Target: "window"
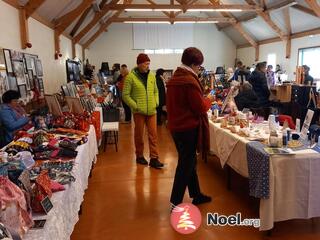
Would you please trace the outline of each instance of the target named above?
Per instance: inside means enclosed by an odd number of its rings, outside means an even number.
[[[145,49],[144,52],[146,54],[181,54],[183,53],[183,49]]]
[[[298,64],[299,66],[306,65],[310,67],[310,73],[309,73],[312,77],[316,79],[320,79],[320,69],[319,65],[320,55],[320,47],[313,47],[311,48],[307,48],[299,49],[298,54]]]
[[[267,59],[267,65],[272,65],[274,70],[276,67],[276,54],[274,53],[270,53],[272,54],[268,54]]]

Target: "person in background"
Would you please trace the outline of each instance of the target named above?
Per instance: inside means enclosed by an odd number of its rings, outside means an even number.
[[[242,111],[244,107],[245,108],[250,108],[248,109],[257,108],[258,106],[258,98],[252,88],[251,84],[248,82],[244,82],[243,85],[240,85],[239,93],[238,94],[234,99],[237,106],[238,110]]]
[[[240,61],[239,60],[236,64],[236,69],[234,73],[234,75],[232,79],[233,80],[238,81],[239,74],[240,72],[243,68],[243,63]]]
[[[309,67],[306,65],[301,66],[303,67],[304,79],[304,85],[308,85],[311,86],[313,85],[313,81],[314,81],[313,77],[309,75],[310,67]]]
[[[269,104],[269,99],[270,93],[267,82],[266,75],[266,64],[265,62],[261,62],[256,65],[256,68],[252,73],[249,79],[249,82],[252,86],[255,93],[258,98],[258,106],[261,107],[267,107]]]
[[[4,128],[5,132],[5,140],[7,144],[13,140],[15,131],[16,131],[24,127],[29,121],[29,119],[26,115],[25,111],[24,110],[19,104],[20,93],[17,91],[12,90],[8,90],[2,95],[2,99],[3,103],[0,109],[0,121]]]
[[[115,84],[117,82],[118,78],[120,75],[120,65],[119,63],[115,63],[114,65],[113,63],[112,70],[113,80],[113,84]]]
[[[275,72],[273,71],[273,67],[272,65],[268,65],[267,69],[266,74],[267,83],[269,88],[270,90],[270,88],[275,86]]]
[[[196,153],[197,147],[204,151],[209,147],[209,130],[207,112],[211,106],[213,96],[207,97],[203,97],[203,88],[200,83],[198,77],[200,67],[204,60],[202,52],[198,48],[191,47],[184,50],[181,61],[182,65],[175,70],[173,77],[167,82],[167,95],[166,102],[168,117],[168,127],[171,132],[178,154],[178,162],[175,174],[173,186],[170,201],[173,207],[181,203],[183,199],[186,188],[188,188],[189,196],[193,199],[192,203],[196,205],[212,201],[210,197],[205,195],[201,192],[196,168],[197,158]]]
[[[136,151],[136,164],[148,165],[148,161],[144,157],[144,130],[146,125],[148,132],[149,147],[150,153],[150,159],[149,166],[158,169],[164,166],[159,160],[157,130],[156,109],[159,104],[159,98],[155,75],[149,71],[150,61],[148,55],[142,53],[137,56],[137,67],[132,70],[128,75],[124,83],[123,94],[122,96],[124,101],[132,109],[135,124],[134,135],[134,139]]]
[[[123,91],[125,79],[129,72],[128,68],[126,64],[122,64],[120,70],[120,74],[117,81],[117,85],[119,89],[121,98],[122,98]],[[124,123],[130,123],[131,121],[131,110],[129,106],[122,100],[122,105],[124,109],[125,115],[125,119]]]
[[[165,72],[165,70],[161,68],[156,71],[156,81],[159,94],[159,105],[157,108],[157,123],[158,125],[162,125],[163,106],[167,105],[166,104],[166,91],[164,82],[165,80],[163,75]]]

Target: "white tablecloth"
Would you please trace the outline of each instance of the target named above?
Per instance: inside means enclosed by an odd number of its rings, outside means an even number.
[[[310,149],[299,151],[294,155],[274,155],[270,156],[270,168],[269,177],[270,197],[267,199],[260,199],[260,209],[259,213],[261,222],[260,231],[268,230],[273,228],[274,222],[292,219],[306,219],[320,216],[320,193],[319,189],[320,179],[320,154]],[[229,140],[225,138],[235,138],[239,140],[232,150],[231,148],[228,157],[226,161],[220,161],[222,165],[226,163],[233,169],[241,175],[248,178],[249,176],[248,171],[246,147],[247,140],[234,134],[231,134],[229,130],[221,129],[219,125],[214,123],[210,122],[210,150],[219,157],[219,145],[217,145],[217,139],[224,135],[225,142]],[[222,144],[225,149],[228,143],[219,141],[219,144]]]
[[[88,136],[88,141],[86,144],[82,145],[77,148],[78,154],[75,160],[75,164],[72,171],[73,175],[76,179],[76,181],[65,186],[66,190],[61,192],[53,193],[51,200],[54,206],[48,215],[36,216],[35,219],[47,219],[46,223],[43,229],[37,230],[31,230],[25,235],[23,239],[30,240],[69,240],[75,225],[79,218],[78,213],[80,209],[80,206],[83,200],[84,193],[88,186],[88,179],[93,161],[95,161],[98,152],[95,129],[91,124]]]

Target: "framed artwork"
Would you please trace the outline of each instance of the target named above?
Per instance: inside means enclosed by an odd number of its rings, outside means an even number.
[[[9,49],[3,49],[4,56],[6,67],[8,73],[12,73],[13,71],[11,59],[11,53]]]
[[[28,70],[26,64],[26,60],[24,57],[23,59],[24,71],[26,75],[28,72]]]
[[[19,86],[18,87],[19,91],[22,99],[26,99],[28,95],[27,92],[27,90],[26,85],[21,85]]]
[[[16,78],[13,73],[9,73],[7,76],[9,85],[9,88],[10,90],[14,90],[19,91],[17,83]]]
[[[28,76],[28,75],[25,76],[26,80],[26,85],[27,91],[30,91],[31,89],[30,84],[30,80]]]
[[[32,56],[28,54],[24,54],[24,58],[26,63],[26,66],[27,70],[32,70],[32,64],[31,66]]]
[[[30,88],[33,89],[34,87],[34,79],[32,70],[28,70],[28,75]]]
[[[15,76],[16,76],[18,86],[19,85],[25,85],[26,83],[26,81],[24,69],[24,65],[23,61],[13,61],[12,63]]]
[[[8,90],[9,90],[9,85],[7,75],[5,68],[1,69],[0,67],[0,96],[5,92]],[[1,102],[1,98],[0,100]]]
[[[23,53],[20,52],[15,50],[11,50],[11,59],[14,61],[23,61]]]
[[[37,75],[38,77],[42,77],[43,75],[43,71],[42,64],[40,59],[35,59],[35,63]]]
[[[49,112],[53,114],[55,116],[61,116],[63,115],[61,107],[59,103],[56,95],[44,95],[44,97],[48,106],[49,110]]]
[[[37,75],[36,71],[35,60],[32,56],[30,59],[31,65],[31,69],[33,73],[34,77],[35,76]]]
[[[65,96],[70,96],[70,95],[67,85],[62,85],[61,88],[64,95]]]
[[[39,83],[39,87],[40,91],[42,89],[44,89],[43,79],[42,78],[38,78]]]
[[[72,97],[66,96],[65,99],[69,108],[70,112],[77,114],[83,114],[84,110],[84,109],[81,103],[79,98],[75,97]]]

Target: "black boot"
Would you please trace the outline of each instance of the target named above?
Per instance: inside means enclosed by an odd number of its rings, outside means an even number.
[[[136,163],[139,164],[144,165],[148,165],[148,161],[143,157],[137,157],[136,159]]]
[[[157,169],[160,169],[165,165],[159,161],[158,158],[151,158],[150,161],[149,166]]]
[[[201,193],[201,194],[194,198],[193,199],[192,204],[197,205],[204,203],[211,202],[212,198],[209,196],[207,196]]]

